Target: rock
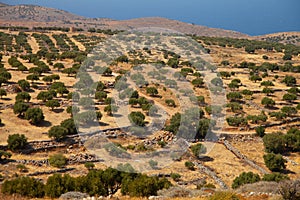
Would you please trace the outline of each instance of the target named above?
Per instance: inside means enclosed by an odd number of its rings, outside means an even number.
[[[161,200],[166,199],[164,197],[160,196],[151,196],[147,199],[152,200]]]
[[[66,193],[61,195],[59,199],[66,200],[80,200],[88,198],[89,196],[88,194],[77,192],[68,192]]]

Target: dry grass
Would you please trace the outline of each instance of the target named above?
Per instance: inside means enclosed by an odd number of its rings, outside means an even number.
[[[213,148],[207,155],[213,159],[214,160],[210,162],[206,162],[205,165],[209,166],[210,168],[214,169],[218,176],[224,180],[226,184],[230,187],[233,181],[241,172],[246,171],[246,172],[251,171],[260,174],[260,172],[259,171],[254,169],[239,159],[232,153],[225,148],[226,147],[221,144],[215,144]]]
[[[8,135],[16,133],[25,134],[29,140],[41,140],[48,139],[47,132],[51,126],[58,125],[62,121],[70,117],[65,111],[66,106],[71,103],[64,99],[65,105],[59,108],[63,112],[53,112],[44,106],[42,106],[46,122],[43,126],[33,126],[26,120],[20,119],[14,114],[12,109],[8,109],[2,110],[0,114],[2,120],[5,125],[0,128],[0,144],[6,144]],[[223,179],[227,185],[231,186],[233,179],[239,175],[242,171],[250,171],[261,174],[237,158],[221,144],[216,144],[213,148],[207,155],[214,160],[203,163],[216,171],[217,175]],[[260,64],[266,61],[262,59],[262,55],[267,55],[269,58],[268,62],[275,63],[283,63],[282,59],[283,53],[273,53],[260,50],[253,54],[248,54],[241,49],[228,48],[223,48],[216,46],[207,46],[212,50],[210,55],[215,63],[219,63],[224,60],[228,60],[232,65],[241,63],[243,61],[252,62]],[[160,85],[158,89],[162,98],[152,97],[148,96],[144,88],[138,89],[141,96],[144,96],[151,100],[161,107],[171,116],[180,110],[179,101],[168,88],[165,92]],[[189,181],[201,178],[205,178],[207,182],[212,183],[219,187],[211,178],[196,170],[192,171],[188,170],[184,165],[185,160],[173,163],[163,169],[150,172],[148,174],[167,173],[180,173],[182,181]],[[264,149],[262,142],[253,141],[239,142],[236,141],[231,143],[250,159],[255,161],[258,165],[265,168],[263,159]],[[220,67],[220,71],[236,72],[236,75],[224,81],[227,85],[232,79],[237,78],[241,79],[243,86],[239,89],[263,90],[259,82],[255,83],[249,80],[248,74],[244,74],[247,70],[236,68]],[[55,150],[47,152],[25,155],[14,154],[12,159],[45,159],[50,155],[61,151],[68,156],[71,154],[63,150]],[[273,81],[275,73],[270,73],[270,76],[263,80],[272,80],[275,84],[274,89],[288,89],[281,81],[285,75],[294,75],[299,81],[300,75],[298,74],[280,72],[279,80]],[[103,112],[105,105],[97,105],[96,107],[103,113],[103,117],[101,121],[108,125],[102,126],[96,128],[104,129],[117,126],[114,118],[107,115]],[[12,70],[7,61],[10,56],[4,56],[3,60],[6,68],[11,72],[13,77],[11,81],[15,83],[21,79],[25,79],[28,74]],[[71,87],[75,81],[74,77],[68,77],[60,72],[51,68],[53,74],[60,74],[61,80],[72,91]],[[68,173],[74,176],[88,173],[83,164],[79,165],[72,165],[68,167],[75,167],[76,169]],[[204,96],[207,103],[211,102],[208,90],[204,88],[196,88],[194,94]],[[294,166],[287,162],[287,169],[296,173],[288,175],[292,178],[299,177],[300,171],[299,166]],[[6,166],[1,165],[0,170],[4,171],[9,171],[8,175],[10,176],[17,171],[14,164],[11,163]],[[251,114],[260,114],[260,110],[255,109],[252,106],[242,105],[246,115]],[[4,105],[9,105],[14,104],[16,94],[8,94],[7,99],[0,102]],[[130,70],[132,65],[123,63],[110,68],[115,72],[121,69]],[[27,166],[30,173],[39,170],[51,170],[56,168],[49,167],[37,168],[31,166]],[[165,99],[175,99],[177,107],[173,108],[166,106]],[[253,94],[253,102],[261,106],[260,102],[264,95],[258,94]],[[34,54],[38,49],[38,45],[33,37],[30,37],[29,42],[33,49]],[[276,102],[280,102],[284,92],[275,92],[272,97]],[[80,50],[86,49],[81,43],[71,38],[72,33],[67,34]],[[98,79],[104,82],[110,82],[114,81],[115,76],[107,77],[100,77]],[[249,133],[238,131],[238,127],[234,130],[225,123],[224,129],[232,129],[227,133]],[[300,164],[300,158],[299,154],[292,153],[289,157]],[[40,91],[37,90],[31,93],[32,98],[31,102],[38,103],[36,96]],[[72,67],[73,61],[68,60],[58,61],[64,63],[65,67]],[[130,139],[118,142],[124,145],[138,141]],[[267,133],[280,130],[280,127],[267,128]],[[103,169],[107,166],[101,163],[96,163],[96,169]],[[20,59],[28,69],[35,66]],[[292,59],[296,66],[300,64],[300,57]],[[196,185],[188,185],[187,188],[191,189],[195,189]],[[84,33],[88,36],[96,35],[104,36],[100,34]],[[131,108],[131,111],[141,111],[141,108]],[[55,44],[52,33],[47,33]],[[47,176],[42,176],[38,177],[46,180]],[[228,112],[226,116],[233,115],[233,113]],[[257,199],[268,199],[264,197],[257,197]],[[162,55],[153,54],[153,56],[159,57]],[[42,80],[37,83],[43,86]],[[150,122],[152,120],[148,117],[145,119]],[[122,197],[121,199],[128,199],[130,197]],[[244,198],[254,200],[254,197]],[[112,91],[108,89],[110,97]],[[275,119],[268,119],[270,123]],[[198,197],[193,199],[206,199]],[[298,99],[295,104],[300,102]],[[281,105],[276,107],[280,109]],[[185,199],[183,198],[174,198],[177,199]],[[60,32],[52,32],[56,34]]]

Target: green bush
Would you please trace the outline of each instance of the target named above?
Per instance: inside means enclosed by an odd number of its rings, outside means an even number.
[[[87,162],[83,165],[89,170],[92,170],[95,166],[95,164],[91,162]]]
[[[210,198],[209,196],[209,200],[237,200],[241,199],[234,193],[229,191],[222,191],[214,193]]]
[[[272,153],[270,152],[277,153],[283,153],[285,150],[285,139],[283,134],[281,133],[271,133],[273,134],[268,134],[263,137],[263,141],[265,148],[266,152]]]
[[[193,156],[199,157],[200,155],[205,153],[206,151],[206,150],[205,146],[199,143],[199,144],[192,145],[191,148],[190,146],[192,153],[195,155]]]
[[[144,126],[145,124],[145,115],[142,113],[138,111],[139,112],[131,112],[128,117],[131,122],[132,123],[133,123],[138,126]]]
[[[166,189],[170,187],[172,185],[171,184],[167,179],[163,178],[164,179],[159,179],[156,177],[149,177],[145,175],[139,175],[138,177],[133,180],[128,180],[123,182],[124,186],[124,187],[128,188],[122,190],[122,194],[127,194],[131,196],[132,197],[145,197],[153,195],[157,195],[157,191],[166,188]]]
[[[44,117],[42,109],[38,108],[30,108],[26,111],[25,115],[25,119],[29,120],[32,124],[36,125],[43,121],[44,119]]]
[[[149,163],[149,164],[152,169],[156,169],[158,164],[158,162],[154,160],[150,160]]]
[[[253,172],[244,172],[239,175],[239,176],[235,178],[232,184],[232,188],[235,189],[245,184],[254,183],[260,181],[260,178],[258,174],[254,174]]]
[[[290,178],[286,175],[276,172],[269,174],[265,174],[262,179],[262,181],[272,181],[279,182],[283,180],[289,179]]]
[[[22,133],[22,135],[18,134],[12,134],[14,135],[9,135],[8,138],[7,142],[8,144],[8,149],[14,151],[15,151],[19,150],[23,148],[28,144],[27,139]]]
[[[265,164],[268,168],[269,169],[274,172],[278,172],[286,168],[285,163],[288,162],[284,159],[283,159],[282,155],[279,154],[269,153],[263,156]]]
[[[185,167],[186,167],[190,170],[195,170],[195,164],[189,161],[186,161],[185,163]]]
[[[67,163],[67,161],[66,157],[62,154],[55,154],[49,157],[49,162],[51,166],[55,167],[60,168],[64,167]]]
[[[265,128],[261,126],[259,126],[255,128],[256,134],[260,137],[264,137],[265,133]]]
[[[52,126],[48,132],[48,136],[51,138],[55,138],[54,139],[59,141],[60,140],[65,138],[68,132],[69,131],[65,128],[60,126],[53,126],[53,128]]]
[[[298,179],[299,180],[284,181],[280,183],[279,188],[279,192],[282,196],[284,200],[296,200],[300,199],[300,180]]]
[[[3,158],[4,156],[4,159],[10,158],[12,155],[12,154],[3,150],[0,150],[0,162]]]
[[[1,191],[3,194],[14,195],[12,194],[17,194],[31,198],[40,198],[44,197],[44,187],[45,187],[43,183],[33,178],[27,177],[18,177],[18,178],[11,180],[5,180],[3,184],[2,183]]]
[[[228,125],[232,126],[236,126],[237,127],[247,125],[248,123],[247,119],[243,117],[230,117],[226,118],[226,120],[228,124]]]
[[[179,181],[181,177],[181,175],[177,173],[171,173],[170,176],[174,181]]]

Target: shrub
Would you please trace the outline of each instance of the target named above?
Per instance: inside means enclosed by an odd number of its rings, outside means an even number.
[[[292,86],[296,84],[297,82],[295,77],[291,76],[287,76],[289,75],[285,76],[285,77],[282,82],[286,84],[288,86]]]
[[[286,114],[288,115],[286,116],[290,116],[290,117],[296,114],[297,114],[298,111],[297,110],[295,107],[287,106],[285,106],[281,108],[281,112],[282,112]]]
[[[295,127],[296,128],[291,128],[284,137],[285,139],[286,144],[286,148],[291,150],[292,151],[299,151],[300,149],[300,131],[299,129]]]
[[[21,172],[28,172],[28,170],[25,165],[21,164],[19,164],[15,167]]]
[[[21,92],[17,94],[15,98],[16,102],[21,102],[25,101],[29,102],[31,98],[30,94],[26,92]]]
[[[181,177],[181,175],[177,173],[171,173],[170,176],[174,181],[179,181]]]
[[[55,139],[56,140],[60,140],[66,137],[66,136],[68,132],[69,131],[65,128],[60,126],[53,126],[48,132],[48,136]]]
[[[43,121],[44,119],[43,111],[39,108],[30,108],[26,111],[25,115],[25,119],[30,120],[31,123],[35,125],[36,125]]]
[[[154,87],[147,87],[146,90],[147,94],[151,95],[149,96],[154,96],[158,95],[158,90]]]
[[[196,87],[202,87],[204,84],[204,82],[202,78],[197,78],[193,80],[192,81],[191,83]]]
[[[18,177],[18,178],[11,180],[5,180],[1,188],[1,191],[2,193],[10,195],[17,194],[28,197],[33,198],[40,198],[44,197],[44,184],[41,182],[33,178],[27,177]]]
[[[289,179],[290,178],[286,175],[276,172],[269,174],[265,174],[262,179],[264,181],[272,181],[279,182],[283,180]]]
[[[95,166],[95,164],[91,162],[87,162],[83,165],[89,170],[92,170]]]
[[[0,98],[1,100],[3,96],[7,96],[7,93],[5,89],[0,88]]]
[[[226,119],[227,123],[231,126],[237,126],[235,127],[247,125],[248,123],[246,118],[242,117],[229,117],[227,118]]]
[[[62,154],[55,154],[49,157],[49,162],[51,166],[55,167],[60,168],[64,167],[67,163],[67,161],[66,157]]]
[[[23,79],[18,81],[18,85],[20,86],[23,91],[28,91],[30,88],[30,83],[27,81]]]
[[[43,100],[41,101],[46,102],[48,100],[52,100],[53,98],[53,94],[52,96],[51,92],[47,91],[42,91],[37,95],[37,99],[39,100]]]
[[[53,111],[55,107],[59,107],[60,105],[59,101],[55,99],[53,100],[48,100],[45,105],[48,107],[50,107],[52,111]]]
[[[168,106],[172,107],[176,107],[175,101],[172,99],[166,99],[165,102]]]
[[[252,96],[253,95],[253,91],[246,89],[242,91],[243,96],[244,95],[247,95]]]
[[[253,172],[243,172],[243,173],[239,175],[239,176],[235,178],[232,184],[232,188],[235,189],[245,184],[254,183],[260,181],[260,178],[258,174],[254,174]]]
[[[136,170],[132,167],[133,166],[128,163],[122,164],[123,163],[119,164],[118,163],[117,170],[120,171],[130,173],[136,173]]]
[[[284,152],[285,148],[285,141],[284,136],[283,134],[278,132],[279,133],[276,133],[268,134],[263,137],[263,141],[265,148],[266,152],[272,153],[270,152],[276,153],[280,153]]]
[[[274,172],[277,172],[282,170],[286,168],[285,163],[288,162],[284,159],[283,159],[282,155],[279,154],[269,153],[263,156],[265,164],[268,168],[269,169]]]
[[[70,119],[67,119],[61,122],[60,126],[66,129],[67,129],[67,135],[72,135],[77,134],[77,130],[75,125],[74,120],[73,118],[68,118]]]
[[[247,119],[252,121],[250,122],[252,123],[258,124],[260,122],[265,122],[267,121],[267,117],[263,112],[259,115],[251,115],[247,116]]]
[[[285,60],[292,60],[292,55],[290,54],[285,53],[282,59]]]
[[[201,184],[197,185],[197,189],[203,189],[201,188],[211,189],[215,189],[216,187],[214,184],[210,183],[206,183],[206,180],[204,184]]]
[[[270,115],[270,117],[275,117],[277,121],[278,120],[281,120],[286,118],[287,117],[286,113],[280,112],[272,112],[268,115]]]
[[[8,138],[7,142],[8,144],[8,149],[14,151],[19,150],[23,148],[28,144],[27,139],[22,133],[22,135],[18,134],[12,134],[14,135],[9,135]]]
[[[138,126],[144,126],[145,124],[145,115],[142,113],[138,111],[139,112],[131,112],[128,117],[131,122],[132,123],[133,123]]]
[[[152,169],[156,169],[158,164],[158,162],[154,160],[150,160],[149,163],[149,164]]]
[[[177,134],[179,126],[180,126],[181,119],[181,115],[180,113],[176,113],[171,117],[170,124],[171,125],[166,126],[166,130],[171,132],[175,134]]]
[[[75,179],[71,177],[67,174],[63,176],[60,174],[55,174],[49,177],[48,176],[47,182],[45,186],[45,193],[48,197],[53,198],[57,198],[61,196],[63,194],[69,191],[74,191],[75,187]],[[80,178],[79,177],[78,184],[80,187],[81,185]]]
[[[265,133],[265,128],[261,126],[259,126],[255,128],[256,134],[260,137],[264,137]]]
[[[295,200],[300,199],[300,180],[295,180],[293,181],[285,181],[281,183],[280,184],[279,188],[279,192],[282,196],[284,200]]]
[[[0,162],[3,158],[4,156],[4,159],[10,158],[12,155],[12,154],[3,150],[0,150]]]
[[[297,95],[296,94],[286,93],[288,94],[284,94],[283,99],[285,101],[291,102],[297,99]]]
[[[190,170],[195,170],[195,166],[194,163],[190,162],[191,161],[186,161],[185,163],[185,167],[186,167]]]
[[[132,197],[136,196],[137,197],[145,197],[153,195],[157,195],[157,191],[161,189],[168,188],[172,185],[171,184],[167,179],[159,179],[156,177],[149,177],[145,175],[139,175],[138,177],[133,180],[127,180],[125,185],[124,180],[123,185],[128,189],[122,190],[122,194],[128,194]]]
[[[201,155],[199,154],[203,154],[207,151],[206,150],[205,146],[199,143],[200,144],[196,144],[191,146],[191,150],[194,155],[194,156],[198,157]]]
[[[18,116],[23,116],[26,111],[28,110],[29,106],[28,104],[22,102],[18,102],[14,105],[13,110],[15,114],[18,114]]]
[[[226,95],[226,96],[228,100],[232,101],[236,101],[242,99],[242,97],[241,93],[237,92],[231,92]]]
[[[275,105],[275,101],[273,99],[266,97],[264,97],[261,102],[261,104],[265,106],[266,107],[271,107]]]
[[[214,193],[210,198],[209,196],[209,200],[237,200],[241,199],[234,193],[229,191],[222,191]]]

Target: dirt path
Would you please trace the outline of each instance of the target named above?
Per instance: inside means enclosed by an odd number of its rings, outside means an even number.
[[[84,45],[76,40],[70,36],[69,35],[70,40],[75,43],[76,47],[77,45],[80,51],[85,51],[86,49]]]
[[[39,46],[35,38],[31,36],[28,37],[28,42],[32,49],[32,53],[35,54],[39,51]]]

